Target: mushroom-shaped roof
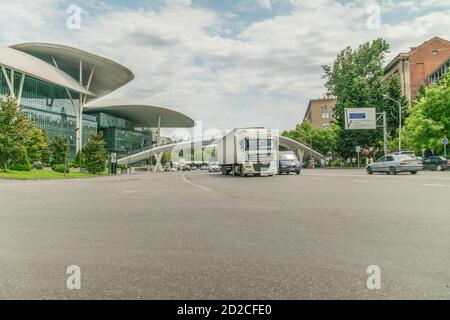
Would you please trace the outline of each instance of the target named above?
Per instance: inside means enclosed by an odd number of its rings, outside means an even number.
[[[57,68],[29,54],[7,47],[0,47],[0,66],[15,70],[33,77],[53,84],[58,85],[77,92],[91,96],[95,96],[93,93],[82,86],[68,74]]]
[[[79,49],[63,45],[46,43],[24,43],[11,46],[11,48],[24,52],[51,64],[54,65],[53,58],[59,68],[75,79],[79,80],[80,68],[80,61],[82,61],[83,71],[83,85],[87,85],[92,68],[95,68],[89,90],[94,93],[96,97],[102,97],[118,89],[134,79],[134,74],[127,68],[113,61]]]
[[[92,102],[86,105],[84,109],[86,113],[102,112],[121,118],[128,120],[134,123],[136,127],[143,127],[154,128],[158,127],[158,119],[161,115],[161,128],[189,128],[193,127],[195,123],[193,119],[177,111],[161,107],[159,107],[126,101],[113,101]]]

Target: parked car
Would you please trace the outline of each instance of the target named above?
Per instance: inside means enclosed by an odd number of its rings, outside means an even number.
[[[435,171],[439,171],[448,170],[450,167],[450,161],[445,158],[441,156],[432,156],[424,160],[424,169],[428,169],[432,171],[437,170]]]
[[[209,168],[208,171],[211,172],[220,172],[220,168],[218,162],[212,162],[209,164]]]
[[[374,172],[383,172],[394,175],[400,172],[411,172],[411,174],[415,174],[419,171],[423,170],[423,161],[414,157],[410,155],[398,155],[393,154],[382,157],[375,162],[367,165],[366,169],[368,174],[372,174]]]
[[[295,154],[291,151],[286,151],[288,152],[280,152],[279,154],[278,167],[278,174],[286,173],[287,174],[291,174],[289,173],[294,172],[298,175],[300,174],[301,168],[300,162],[298,160]]]

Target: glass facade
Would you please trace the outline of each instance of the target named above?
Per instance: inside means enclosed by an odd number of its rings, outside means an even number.
[[[66,138],[70,148],[69,159],[73,160],[76,156],[76,111],[69,97],[65,88],[28,76],[25,77],[21,101],[22,108],[27,117],[31,120],[40,128],[44,129],[52,140],[57,136],[62,135]],[[147,148],[152,145],[152,135],[150,130],[135,129],[133,123],[129,121],[103,113],[83,114],[83,146],[87,141],[89,132],[99,130],[103,131],[107,144],[108,152],[117,152],[119,156],[125,156]],[[0,70],[0,97],[5,98],[9,95],[9,88],[2,72]],[[22,74],[18,72],[14,72],[14,89],[16,96],[19,94],[19,85],[21,81]],[[75,105],[79,105],[79,94],[75,92],[69,91]],[[10,70],[7,69],[8,78],[11,78]]]
[[[124,156],[149,148],[152,144],[152,135],[151,131],[142,129],[135,129],[133,123],[127,120],[123,119],[101,112],[99,113],[92,113],[91,115],[96,117],[99,130],[103,131],[109,152],[117,152],[119,157]]]

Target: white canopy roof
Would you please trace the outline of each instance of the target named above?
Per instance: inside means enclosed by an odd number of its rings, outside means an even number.
[[[0,47],[0,65],[28,75],[47,82],[64,87],[73,91],[88,95],[93,97],[94,95],[92,92],[87,90],[74,79],[72,77],[61,70],[37,58],[23,52],[7,47]]]
[[[161,107],[147,105],[137,102],[114,100],[110,100],[108,101],[92,102],[86,105],[84,109],[86,113],[102,112],[131,121],[138,127],[143,127],[154,128],[158,127],[158,119],[161,115],[161,128],[188,128],[193,127],[195,123],[193,119],[177,111]]]
[[[115,62],[105,58],[79,49],[64,45],[45,43],[24,43],[11,46],[13,48],[22,51],[53,65],[53,59],[55,60],[59,68],[75,79],[79,80],[80,68],[80,61],[82,61],[83,71],[83,85],[87,85],[92,68],[94,68],[93,76],[90,85],[89,90],[94,93],[96,97],[102,97],[114,91],[128,83],[134,79],[134,74],[127,68]]]

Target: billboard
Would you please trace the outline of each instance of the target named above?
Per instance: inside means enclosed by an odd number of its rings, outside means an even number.
[[[345,129],[349,130],[372,129],[377,129],[376,122],[376,108],[345,108]]]

